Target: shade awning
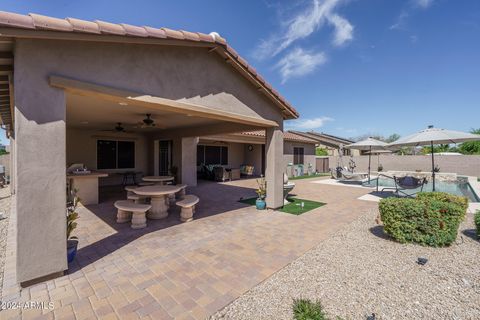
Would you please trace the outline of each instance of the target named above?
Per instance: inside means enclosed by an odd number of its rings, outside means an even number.
[[[480,135],[451,130],[436,128],[431,127],[413,134],[409,135],[398,140],[388,145],[390,147],[415,146],[420,146],[429,145],[433,142],[435,144],[454,144],[469,141],[473,141],[480,140]]]
[[[362,140],[346,146],[344,147],[350,149],[365,150],[380,150],[385,149],[386,145],[388,144],[384,142],[373,138],[369,138]]]

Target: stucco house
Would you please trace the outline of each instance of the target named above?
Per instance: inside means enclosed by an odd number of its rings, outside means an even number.
[[[254,167],[254,175],[258,176],[265,173],[265,131],[259,130],[256,131],[251,131],[227,134],[206,136],[200,137],[199,146],[208,146],[210,149],[215,148],[226,148],[227,154],[225,165],[234,168],[247,164]],[[296,134],[290,131],[285,131],[283,134],[284,143],[283,172],[290,174],[286,169],[291,165],[303,165],[306,172],[309,165],[312,172],[315,172],[315,147],[316,141]],[[201,157],[197,156],[197,161],[201,161]],[[212,164],[216,164],[217,160],[213,160]]]
[[[17,281],[21,283],[62,272],[67,269],[65,237],[66,165],[82,163],[90,169],[112,174],[128,170],[153,174],[159,171],[162,157],[170,152],[181,183],[196,185],[196,156],[199,137],[230,134],[236,132],[265,130],[265,172],[268,188],[267,206],[276,209],[283,205],[284,140],[283,120],[298,118],[298,112],[217,33],[208,34],[97,21],[92,22],[72,18],[60,19],[35,14],[23,15],[0,11],[0,114],[2,123],[8,130],[11,141],[12,167],[12,187],[15,193],[17,217]]]
[[[338,156],[340,148],[346,145],[354,143],[354,141],[344,138],[324,133],[317,132],[313,131],[304,132],[298,131],[292,131],[293,133],[313,140],[317,142],[317,147],[327,150],[329,156]],[[360,151],[352,149],[343,149],[343,155],[348,156],[352,155],[356,156],[360,155]]]

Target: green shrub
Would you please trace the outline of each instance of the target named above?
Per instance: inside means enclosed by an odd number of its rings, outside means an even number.
[[[480,210],[477,210],[474,216],[474,221],[476,228],[476,234],[479,239],[480,237]]]
[[[464,219],[468,203],[464,198],[442,193],[421,193],[416,199],[396,198],[392,198],[382,199],[379,204],[379,209],[385,232],[401,243],[416,243],[429,246],[447,246],[455,241],[460,223]]]
[[[417,194],[417,199],[422,200],[436,200],[444,202],[455,203],[459,205],[466,211],[468,208],[468,202],[469,204],[468,198],[455,195],[443,192],[422,192]]]
[[[309,300],[305,299],[295,299],[293,303],[293,314],[295,320],[326,320],[328,319],[326,314],[323,310],[322,304],[318,301],[313,302]]]

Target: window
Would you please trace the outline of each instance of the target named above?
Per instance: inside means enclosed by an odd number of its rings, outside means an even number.
[[[125,141],[103,140],[97,140],[97,169],[124,169],[128,168],[130,169],[135,167],[135,143],[132,141]]]
[[[228,165],[228,147],[222,146],[213,146],[197,145],[197,166],[202,164],[209,165]]]
[[[294,165],[300,164],[304,164],[304,148],[302,147],[294,147]]]

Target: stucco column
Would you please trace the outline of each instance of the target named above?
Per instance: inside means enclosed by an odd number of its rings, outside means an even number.
[[[64,91],[49,87],[46,74],[38,70],[42,63],[32,58],[31,52],[19,42],[16,47],[14,76],[15,112],[15,146],[16,194],[17,230],[17,282],[23,282],[45,276],[59,273],[67,269],[66,244],[66,144],[65,122],[66,104]]]
[[[267,184],[267,195],[266,202],[268,208],[275,209],[279,208],[283,206],[283,175],[284,169],[283,165],[284,161],[283,148],[284,147],[283,140],[283,123],[282,126],[266,129],[266,152],[265,173]]]
[[[181,139],[181,183],[190,186],[197,186],[197,169],[196,164],[197,146],[199,139],[198,137],[185,137]]]

